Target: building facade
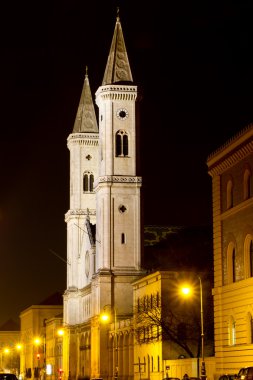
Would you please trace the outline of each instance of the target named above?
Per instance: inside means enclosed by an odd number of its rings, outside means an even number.
[[[47,321],[49,321],[57,315],[61,315],[60,320],[60,325],[62,325],[62,319],[63,305],[33,305],[20,313],[21,328],[20,335],[20,342],[22,346],[20,353],[20,373],[22,378],[35,379],[44,379],[46,375],[46,363],[51,365],[52,371],[49,377],[53,379],[57,377],[57,366],[55,366],[55,356],[57,356],[57,350],[53,352],[53,359],[49,356],[50,351],[52,335],[49,328],[47,326]],[[55,335],[54,340],[57,339]]]
[[[10,319],[0,326],[0,372],[12,372],[19,376],[20,364],[20,351],[21,347],[20,342],[20,330],[19,325]]]
[[[216,374],[231,373],[237,373],[241,367],[252,365],[253,349],[253,306],[252,302],[253,286],[253,194],[252,172],[253,168],[253,125],[250,125],[207,158],[208,171],[212,178],[213,218],[214,252],[214,286],[213,290],[214,308]]]
[[[105,309],[109,309],[112,315],[117,315],[117,324],[131,316],[133,307],[132,283],[145,274],[141,269],[141,201],[140,195],[141,177],[137,175],[137,138],[136,111],[138,96],[138,90],[133,80],[125,44],[119,14],[117,17],[114,32],[102,83],[95,95],[95,100],[99,110],[99,125],[97,125],[96,115],[89,84],[87,71],[72,133],[68,137],[68,146],[70,153],[70,208],[65,217],[67,225],[67,288],[64,294],[64,316],[63,321],[65,328],[63,365],[65,374],[72,378],[111,378],[116,377],[127,378],[132,377],[133,371],[131,360],[132,344],[126,344],[126,340],[133,342],[129,329],[125,329],[125,334],[117,335],[118,348],[117,357],[120,362],[124,351],[124,357],[129,357],[128,362],[124,360],[124,365],[118,365],[115,360],[110,366],[110,352],[107,348],[107,327],[102,325],[100,319],[101,312]]]

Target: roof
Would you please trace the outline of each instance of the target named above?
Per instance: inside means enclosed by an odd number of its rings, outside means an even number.
[[[73,133],[86,133],[84,132],[93,133],[98,133],[98,128],[95,110],[90,87],[88,76],[88,71],[86,66],[86,72],[82,91],[78,108],[74,125],[73,129]]]
[[[63,305],[63,297],[62,293],[57,292],[51,295],[47,298],[43,300],[43,301],[38,304],[41,305]]]
[[[113,36],[106,67],[103,80],[102,85],[114,84],[120,82],[133,82],[131,70],[125,45],[123,33],[119,16],[119,8],[117,14],[116,23]]]
[[[10,319],[3,323],[0,327],[0,331],[19,331],[20,329],[20,328],[19,324],[15,322],[15,321],[10,318]]]

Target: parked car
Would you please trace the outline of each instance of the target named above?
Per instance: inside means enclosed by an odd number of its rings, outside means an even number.
[[[238,379],[238,375],[236,374],[223,374],[225,375],[221,375],[219,378],[219,380],[236,380]]]
[[[18,380],[16,375],[11,373],[0,373],[0,380]]]
[[[238,377],[236,377],[240,380],[253,380],[253,367],[244,367],[240,369],[238,373]]]

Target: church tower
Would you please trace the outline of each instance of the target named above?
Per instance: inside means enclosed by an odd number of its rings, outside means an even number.
[[[64,294],[64,322],[67,332],[64,342],[64,372],[75,378],[110,378],[122,376],[127,367],[123,354],[128,358],[133,357],[133,351],[128,354],[116,332],[119,322],[130,318],[133,314],[133,292],[132,283],[144,275],[141,266],[141,177],[137,177],[137,133],[136,118],[137,86],[134,84],[123,35],[119,14],[117,14],[116,22],[103,80],[95,95],[95,100],[99,110],[99,127],[98,129],[87,72],[72,134],[68,138],[68,146],[70,153],[70,208],[65,217],[67,225],[67,288]],[[103,326],[100,319],[101,313],[107,307],[114,319],[113,349],[108,350],[108,327]],[[132,359],[128,359],[128,367],[133,371]],[[132,343],[128,346],[133,350]]]
[[[95,255],[94,229],[96,221],[96,196],[94,190],[94,182],[98,176],[98,144],[99,138],[97,122],[88,78],[87,67],[81,96],[72,133],[68,138],[67,143],[70,153],[70,208],[65,217],[67,225],[67,290],[65,293],[65,298],[64,313],[65,323],[72,324],[80,323],[83,319],[82,315],[80,290],[89,284],[94,270],[94,253]]]
[[[136,112],[137,86],[134,85],[119,16],[117,15],[116,24],[102,84],[96,92],[96,103],[99,108],[99,174],[95,189],[96,193],[97,220],[96,237],[97,242],[96,249],[96,273],[100,276],[110,276],[107,292],[111,296],[106,298],[109,303],[115,304],[120,311],[127,314],[131,311],[129,307],[132,301],[132,288],[131,283],[136,275],[140,275],[141,263],[141,217],[140,196],[141,178],[136,175],[137,144],[136,139]],[[126,303],[126,298],[122,299],[122,294],[128,295],[129,299]]]

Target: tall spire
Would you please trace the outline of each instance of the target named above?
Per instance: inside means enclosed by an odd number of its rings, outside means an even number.
[[[133,82],[133,80],[126,49],[123,34],[119,16],[119,8],[117,8],[117,15],[115,28],[106,67],[103,80],[102,85],[112,84],[118,82]]]
[[[73,133],[82,133],[86,132],[93,133],[98,133],[98,128],[95,111],[89,83],[88,74],[88,69],[86,65],[86,70],[83,88],[78,108],[74,125],[73,129]]]

